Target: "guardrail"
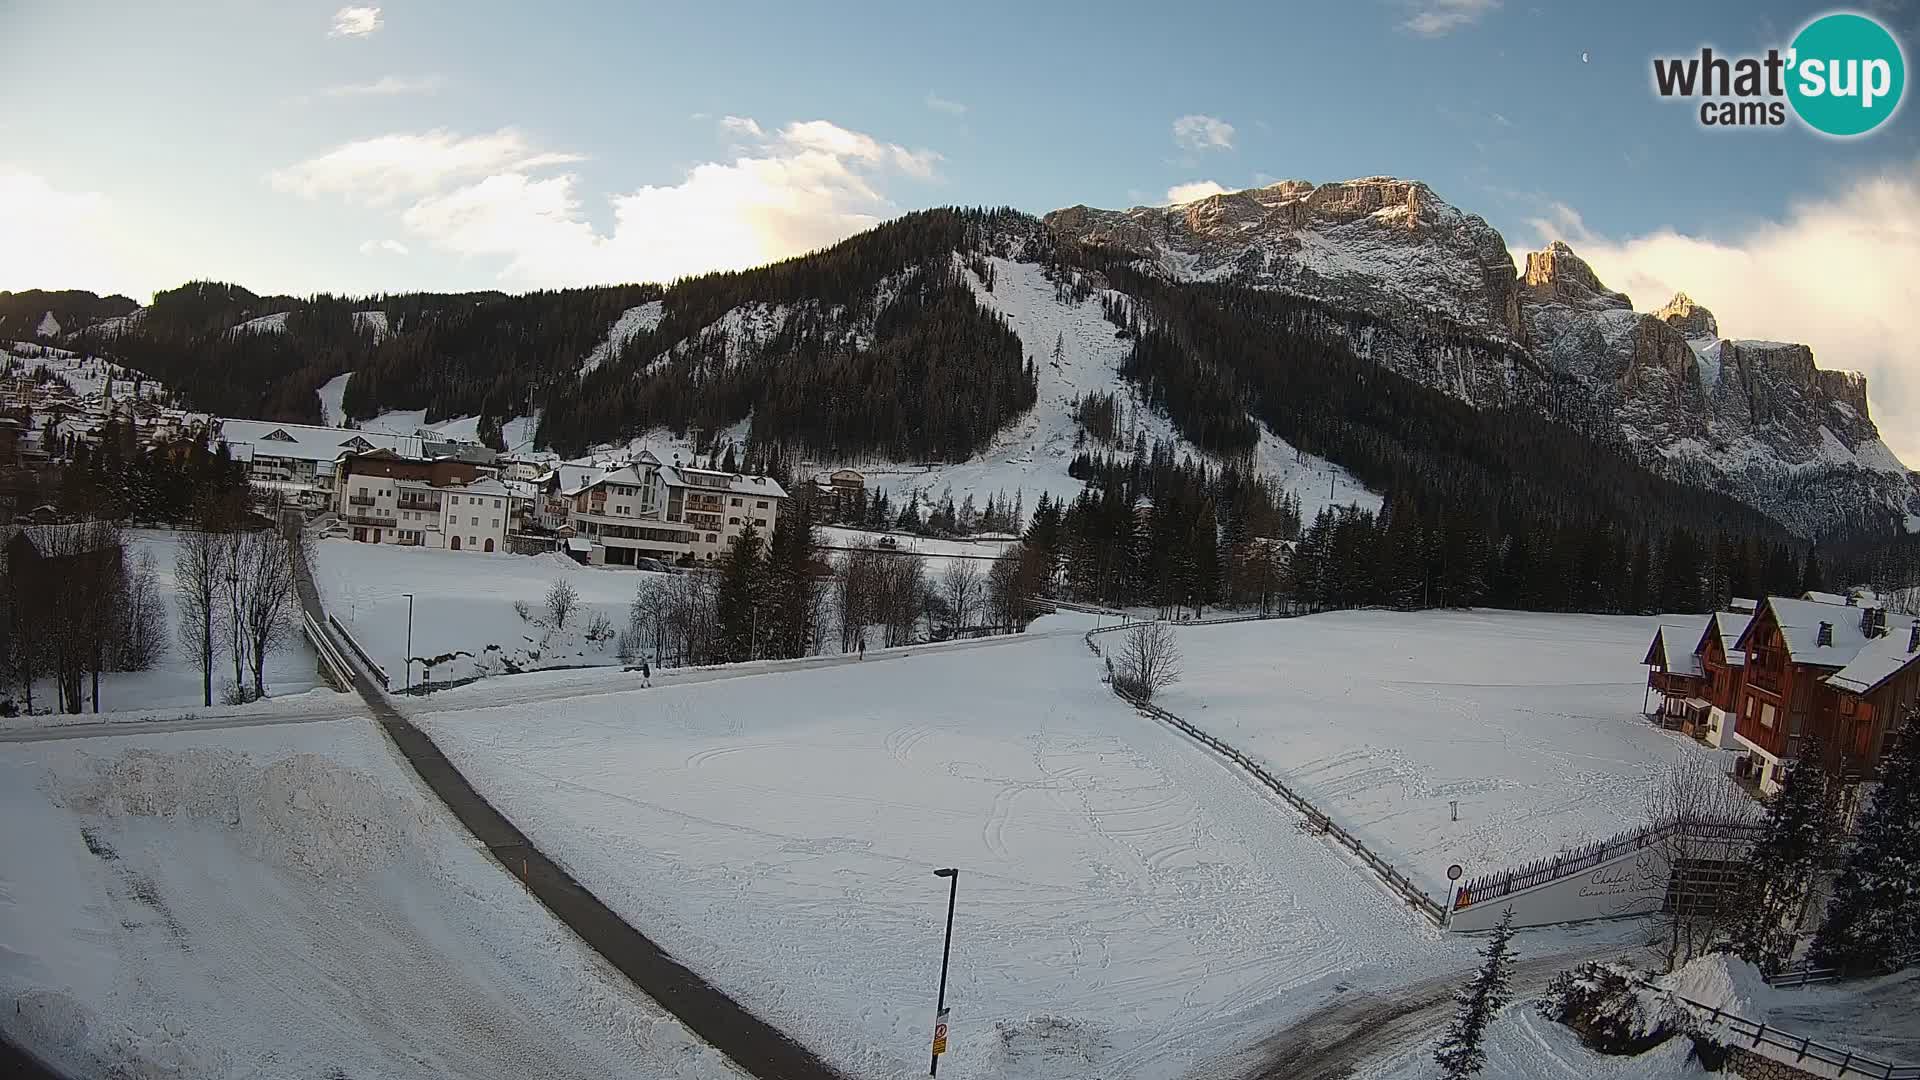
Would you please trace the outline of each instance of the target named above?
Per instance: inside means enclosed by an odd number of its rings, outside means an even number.
[[[337,689],[343,692],[351,692],[353,685],[352,669],[323,627],[303,608],[301,612],[301,623],[303,631],[314,648],[321,664],[328,672]]]
[[[1842,975],[1837,968],[1817,968],[1803,962],[1771,974],[1763,973],[1762,978],[1770,986],[1777,989],[1799,988],[1808,985],[1821,984],[1839,981]],[[1920,949],[1898,957],[1887,969],[1887,973],[1901,970],[1920,960]]]
[[[390,689],[390,679],[384,667],[377,663],[344,625],[340,623],[336,616],[328,613],[327,622],[380,683],[383,689]]]
[[[1552,857],[1537,859],[1514,868],[1478,876],[1465,882],[1456,894],[1455,909],[1493,900],[1537,886],[1573,876],[1632,851],[1645,848],[1681,831],[1703,838],[1733,841],[1757,839],[1764,827],[1756,822],[1714,821],[1670,821],[1644,826],[1575,848]]]
[[[1142,714],[1169,724],[1237,765],[1279,796],[1305,817],[1314,831],[1330,837],[1353,854],[1399,897],[1437,926],[1444,926],[1446,913],[1444,905],[1416,886],[1392,864],[1381,858],[1329,816],[1269,772],[1266,768],[1237,749],[1167,710],[1127,695],[1114,686],[1113,693]],[[1083,637],[1093,654],[1100,655],[1100,648],[1092,639],[1097,635],[1132,628],[1142,622],[1129,622],[1088,631]],[[1250,621],[1254,619],[1295,617],[1288,615],[1272,615],[1219,621]]]
[[[1853,1075],[1880,1080],[1920,1080],[1920,1066],[1900,1065],[1793,1034],[1723,1010],[1666,990],[1662,990],[1669,998],[1707,1015],[1707,1023],[1732,1033],[1741,1040],[1739,1046],[1767,1059],[1803,1068],[1811,1062],[1836,1071],[1839,1078]],[[1642,983],[1648,988],[1661,990],[1650,983]]]

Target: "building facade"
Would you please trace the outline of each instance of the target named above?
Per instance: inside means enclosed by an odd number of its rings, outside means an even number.
[[[334,468],[334,498],[353,541],[417,546],[483,554],[505,552],[511,511],[508,488],[470,462],[448,459],[405,458],[389,451],[373,450],[341,455]]]
[[[774,479],[664,463],[645,452],[634,461],[581,480],[572,487],[558,489],[567,506],[567,525],[574,539],[589,541],[589,562],[598,565],[634,565],[642,558],[683,565],[710,563],[727,550],[741,533],[753,527],[764,541],[771,536],[787,493]]]

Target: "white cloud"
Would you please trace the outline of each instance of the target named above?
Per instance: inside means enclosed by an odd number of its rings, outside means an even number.
[[[1793,205],[1780,221],[1764,221],[1723,237],[1691,236],[1669,228],[1622,240],[1595,235],[1572,208],[1555,204],[1547,216],[1531,222],[1543,242],[1563,238],[1589,263],[1608,287],[1629,293],[1640,310],[1655,310],[1680,290],[1713,311],[1725,336],[1806,342],[1822,367],[1859,370],[1868,374],[1872,413],[1883,438],[1911,466],[1920,465],[1920,351],[1920,281],[1913,272],[1920,264],[1920,162],[1853,180],[1832,194]]]
[[[77,288],[106,293],[118,292],[144,299],[141,283],[152,280],[141,254],[122,239],[128,235],[127,223],[118,219],[113,202],[102,193],[62,191],[38,175],[0,165],[0,250],[9,253],[0,262],[0,290]]]
[[[929,92],[924,100],[926,106],[930,109],[956,116],[965,115],[970,109],[966,104],[944,98],[934,93]]]
[[[388,75],[368,83],[338,85],[325,88],[318,93],[320,97],[336,98],[370,96],[389,96],[409,94],[432,94],[443,88],[446,82],[444,76],[437,75],[403,76]]]
[[[1235,130],[1231,124],[1214,117],[1198,114],[1190,114],[1174,119],[1172,126],[1173,142],[1185,149],[1197,152],[1201,151],[1233,149]]]
[[[387,238],[379,240],[368,240],[359,245],[359,251],[365,255],[390,254],[404,257],[410,253],[408,248],[400,242],[391,238]]]
[[[505,172],[516,172],[582,160],[578,155],[535,152],[520,133],[510,128],[487,135],[460,137],[439,129],[422,134],[392,134],[345,144],[323,155],[269,174],[273,188],[310,198],[334,193],[370,205],[385,205],[403,197],[431,192],[456,179]]]
[[[1188,181],[1169,188],[1165,196],[1166,203],[1175,205],[1187,203],[1211,196],[1225,193],[1231,190],[1212,180]]]
[[[349,6],[341,8],[335,13],[329,37],[359,37],[369,35],[381,28],[383,24],[380,7],[375,6]]]
[[[503,260],[501,280],[527,287],[634,281],[662,281],[712,270],[746,268],[824,247],[900,211],[881,189],[888,177],[932,178],[940,155],[885,142],[825,121],[797,122],[769,132],[751,118],[725,117],[722,129],[751,141],[733,160],[701,163],[689,170],[678,185],[646,186],[610,198],[613,227],[603,234],[586,219],[575,175],[551,169],[578,157],[537,151],[513,131],[465,138],[442,132],[391,135],[342,147],[274,174],[275,187],[305,196],[331,194],[373,205],[407,198],[398,220],[409,234],[445,252]]]
[[[1474,23],[1501,6],[1501,0],[1413,0],[1409,5],[1411,13],[1401,25],[1405,29],[1422,36],[1439,37]]]

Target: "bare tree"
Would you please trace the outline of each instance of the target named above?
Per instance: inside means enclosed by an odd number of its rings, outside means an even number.
[[[717,582],[712,574],[680,574],[676,575],[646,575],[638,585],[630,610],[625,642],[634,657],[650,655],[659,667],[702,663],[716,658],[719,648],[717,629]]]
[[[852,652],[864,638],[867,626],[879,620],[878,609],[884,556],[871,547],[860,547],[848,552],[839,560],[837,594],[841,652]]]
[[[1667,874],[1667,896],[1656,916],[1665,942],[1665,961],[1669,971],[1710,951],[1731,929],[1730,914],[1740,895],[1738,876],[1749,838],[1734,831],[1753,818],[1751,802],[1712,757],[1685,753],[1654,777],[1649,786],[1647,809],[1650,828],[1648,849],[1656,865],[1651,869]]]
[[[180,643],[202,670],[204,705],[213,705],[213,666],[218,654],[218,638],[223,629],[221,597],[227,575],[225,544],[222,535],[202,530],[184,533],[176,551],[175,576]]]
[[[25,534],[36,557],[30,567],[14,569],[22,579],[15,584],[25,616],[24,633],[54,676],[62,708],[69,713],[82,712],[87,676],[92,675],[92,703],[96,712],[99,704],[98,675],[113,657],[119,597],[124,575],[120,528],[110,521],[90,520],[63,524],[30,527]]]
[[[957,558],[950,562],[942,578],[946,601],[956,628],[963,629],[967,626],[983,589],[983,576],[973,559]]]
[[[915,641],[927,594],[924,560],[919,555],[902,554],[885,557],[881,565],[882,571],[878,614],[885,631],[885,643],[888,648],[910,644]]]
[[[236,580],[239,602],[237,614],[240,639],[251,671],[254,697],[265,696],[264,669],[267,657],[285,646],[291,638],[297,601],[295,590],[295,554],[288,538],[271,529],[234,535],[244,537],[234,548],[232,575]]]
[[[126,671],[146,671],[165,653],[167,642],[165,599],[159,591],[156,563],[151,551],[143,551],[125,578],[124,590],[118,606],[120,619],[117,668]]]
[[[553,629],[564,629],[566,622],[580,606],[580,599],[577,591],[567,579],[559,578],[554,581],[547,594],[545,601],[546,609]]]
[[[1136,625],[1126,632],[1116,676],[1116,686],[1129,696],[1145,701],[1180,678],[1180,656],[1172,628],[1162,622],[1147,622]]]

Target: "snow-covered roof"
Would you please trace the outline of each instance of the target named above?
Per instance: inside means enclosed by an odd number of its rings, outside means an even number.
[[[1869,640],[1862,625],[1862,612],[1866,609],[1811,600],[1769,597],[1766,604],[1773,612],[1792,662],[1837,667],[1846,666]],[[1829,644],[1819,644],[1821,624],[1831,625]]]
[[[594,545],[593,539],[584,537],[572,537],[567,539],[567,546],[570,551],[581,552],[591,552]]]
[[[1665,671],[1672,674],[1700,676],[1704,674],[1693,648],[1702,638],[1707,626],[1706,621],[1685,623],[1673,622],[1662,622],[1657,630],[1645,663],[1658,662]]]
[[[1809,591],[1802,594],[1801,599],[1806,601],[1832,605],[1846,605],[1848,598],[1844,595],[1820,591]]]
[[[1753,620],[1753,611],[1730,610],[1713,613],[1709,618],[1708,632],[1719,634],[1724,654],[1730,666],[1744,666],[1745,653],[1738,648],[1739,640]]]
[[[506,497],[510,492],[508,488],[500,481],[489,477],[480,479],[461,487],[447,489],[462,494]]]
[[[1887,633],[1868,641],[1844,667],[1828,676],[1824,681],[1831,686],[1858,694],[1866,694],[1909,666],[1920,662],[1920,650],[1909,650],[1915,639],[1913,623],[1889,624]]]
[[[375,449],[389,450],[403,457],[423,457],[422,442],[417,436],[393,435],[367,431],[234,418],[219,419],[219,437],[232,448],[248,448],[250,457],[268,456],[330,463],[342,454]]]
[[[549,478],[553,479],[560,494],[573,495],[584,489],[602,476],[608,470],[602,466],[576,463],[563,463],[558,465],[543,479],[543,483]]]
[[[787,498],[787,492],[778,482],[768,477],[735,474],[683,466],[662,466],[659,471],[665,482],[669,485],[696,489],[729,491],[734,494],[749,495],[761,498]]]

